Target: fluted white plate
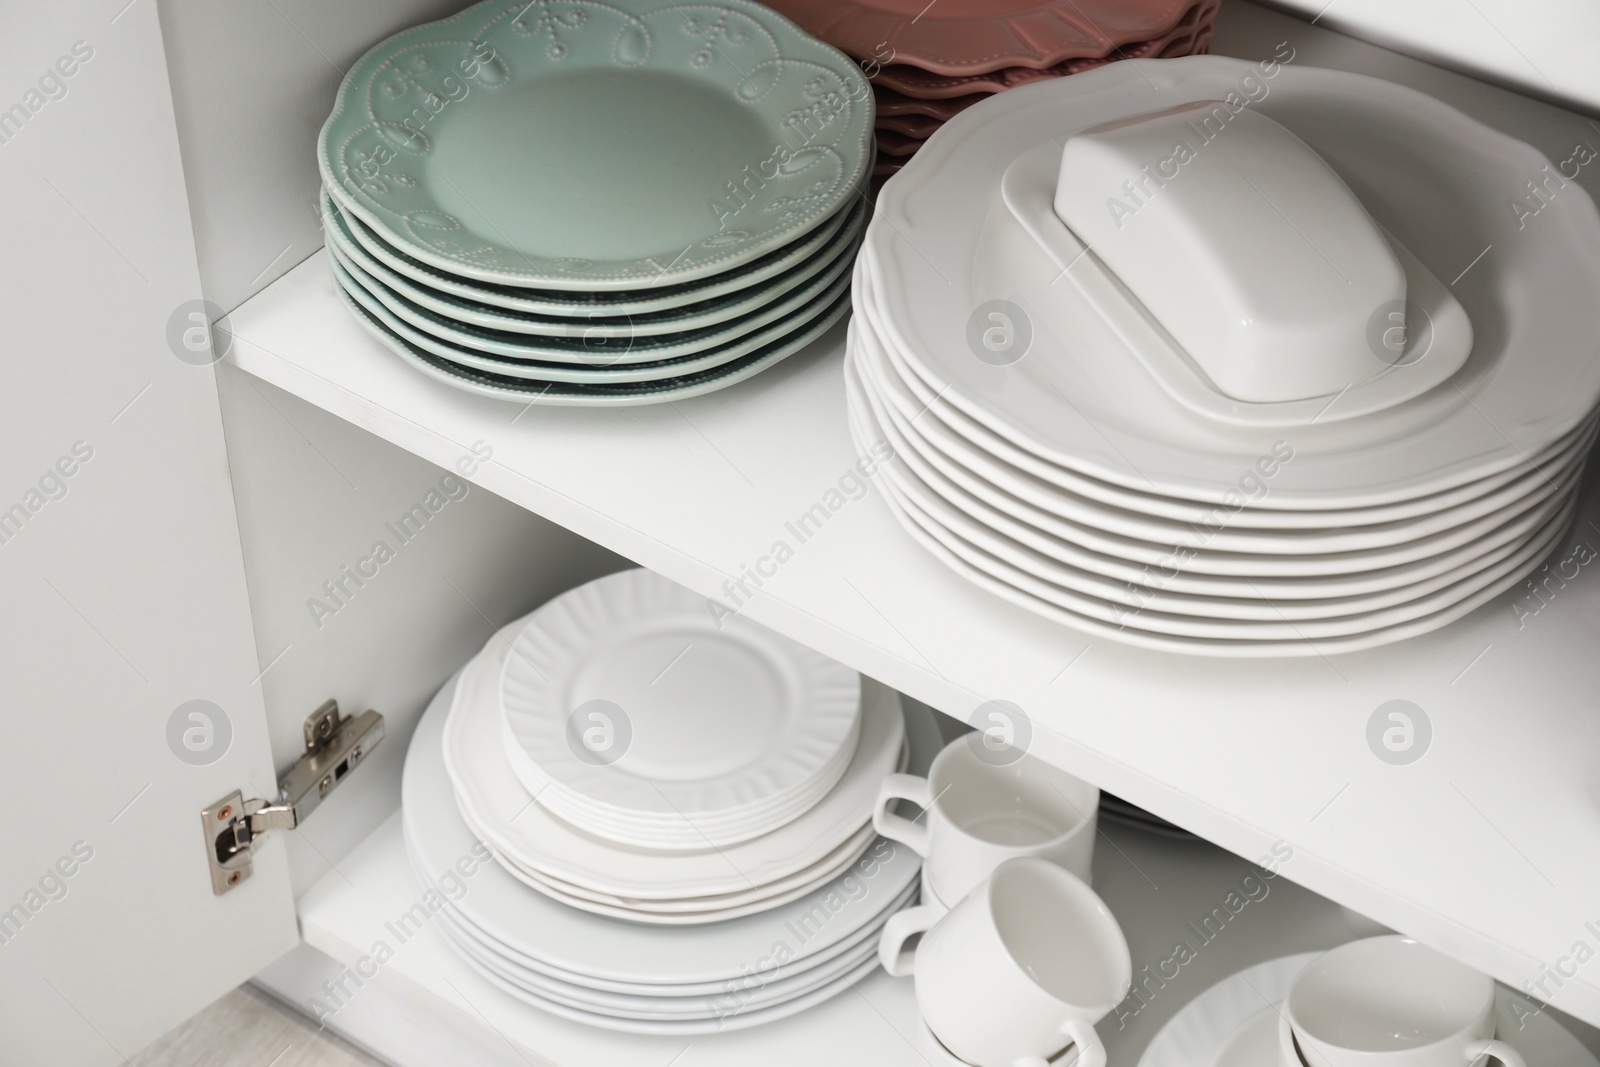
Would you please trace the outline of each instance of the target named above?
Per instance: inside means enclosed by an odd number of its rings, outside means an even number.
[[[808,869],[857,833],[869,817],[881,778],[895,768],[906,732],[897,694],[878,683],[863,679],[861,735],[853,756],[838,784],[799,818],[763,836],[724,848],[696,852],[653,851],[599,839],[550,814],[512,772],[502,741],[497,681],[521,621],[501,630],[463,673],[444,732],[443,755],[456,797],[490,845],[525,866],[565,882],[615,896],[661,900],[733,893],[772,883]]]

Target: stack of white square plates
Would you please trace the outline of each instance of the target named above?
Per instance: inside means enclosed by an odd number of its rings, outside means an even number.
[[[1581,188],[1564,182],[1531,219],[1506,210],[1506,199],[1548,164],[1536,151],[1418,93],[1358,75],[1206,57],[1119,65],[1006,93],[958,115],[883,193],[857,268],[847,374],[852,427],[861,448],[886,440],[898,455],[880,484],[905,530],[946,565],[1005,598],[1094,635],[1151,648],[1211,656],[1305,656],[1374,647],[1446,625],[1522,582],[1563,538],[1594,433],[1600,389],[1600,215]],[[1138,168],[1144,123],[1166,147]],[[1250,331],[1279,330],[1252,351]],[[1329,371],[1348,373],[1344,388],[1328,387]],[[1403,300],[1374,300],[1388,284]]]
[[[373,48],[350,70],[318,142],[328,248],[339,290],[362,325],[423,373],[479,394],[547,404],[622,405],[679,400],[740,381],[804,346],[842,316],[849,306],[849,271],[866,216],[863,194],[872,166],[873,98],[862,74],[848,58],[757,3],[731,0],[688,8],[656,1],[509,3],[487,0],[450,18],[407,30]]]

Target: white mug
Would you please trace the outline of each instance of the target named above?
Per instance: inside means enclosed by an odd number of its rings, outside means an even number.
[[[1004,860],[980,886],[946,912],[935,905],[922,905],[891,916],[879,943],[880,959],[891,976],[914,975],[917,1004],[928,1029],[951,1054],[973,1067],[1048,1067],[1068,1046],[1078,1048],[1078,1067],[1105,1067],[1105,1049],[1093,1025],[1122,1000],[1131,984],[1131,958],[1122,930],[1102,900],[1079,877],[1037,856]],[[909,951],[904,943],[917,932],[925,936]]]
[[[1100,791],[1088,783],[1026,754],[1005,765],[988,758],[978,734],[968,734],[949,743],[933,761],[926,778],[903,774],[888,775],[881,786],[873,817],[874,828],[883,836],[905,844],[923,857],[924,902],[955,906],[1005,859],[1035,855],[1059,864],[1085,881],[1090,879]],[[895,801],[904,799],[924,809],[916,820],[893,813]]]
[[[1309,963],[1294,980],[1280,1012],[1280,1046],[1286,1064],[1304,1063],[1310,1067],[1466,1067],[1491,1057],[1507,1067],[1526,1067],[1523,1057],[1505,1042],[1494,1040],[1494,984],[1487,976],[1409,938],[1393,934],[1346,943]]]

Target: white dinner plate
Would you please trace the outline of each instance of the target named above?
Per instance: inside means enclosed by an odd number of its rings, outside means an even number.
[[[921,861],[909,849],[886,842],[883,851],[869,851],[846,874],[802,898],[762,914],[689,929],[624,922],[580,912],[542,896],[493,863],[481,864],[451,902],[456,914],[519,961],[557,978],[600,989],[649,994],[656,985],[713,993],[771,956],[780,941],[790,965],[836,955],[916,881]],[[443,755],[443,739],[456,685],[446,684],[421,718],[406,758],[402,788],[404,822],[419,867],[433,880],[475,851],[478,841],[457,809]],[[924,770],[937,751],[921,729],[912,732],[914,748],[911,770]],[[870,811],[870,797],[859,807]],[[456,684],[468,682],[464,672]]]
[[[1211,527],[1192,528],[1164,543],[1130,538],[1089,523],[1066,519],[1042,506],[1057,491],[1049,487],[1026,499],[998,488],[993,481],[924,445],[867,383],[860,360],[851,359],[846,379],[858,404],[865,404],[869,436],[881,437],[895,447],[905,466],[892,471],[898,479],[912,477],[931,494],[961,508],[984,525],[994,525],[995,514],[1047,537],[1060,547],[1061,561],[1099,571],[1106,577],[1143,583],[1153,566],[1164,576],[1208,575],[1213,585],[1267,582],[1256,594],[1240,590],[1231,595],[1276,599],[1272,583],[1305,589],[1301,596],[1338,596],[1318,589],[1321,579],[1360,581],[1376,592],[1454,570],[1487,550],[1520,541],[1542,521],[1539,507],[1570,489],[1581,474],[1596,427],[1590,422],[1567,454],[1543,468],[1521,499],[1464,524],[1389,547],[1311,555],[1270,554],[1216,551]],[[1099,560],[1121,561],[1115,573],[1096,565]],[[1125,573],[1130,566],[1144,573],[1135,577]],[[1387,580],[1374,589],[1371,585],[1378,577]],[[1226,526],[1226,514],[1213,522]]]
[[[1223,620],[1301,622],[1307,620],[1334,619],[1395,609],[1404,615],[1429,613],[1429,597],[1447,594],[1467,578],[1485,572],[1530,549],[1526,536],[1484,553],[1463,566],[1431,578],[1379,592],[1340,597],[1294,600],[1276,600],[1245,578],[1236,593],[1198,594],[1175,590],[1163,575],[1148,576],[1143,583],[1119,582],[1062,562],[1047,538],[1016,537],[961,513],[916,483],[915,476],[903,471],[891,471],[894,487],[904,502],[925,518],[985,552],[1059,587],[1120,606],[1125,611],[1150,611]],[[1538,508],[1535,530],[1542,529],[1570,502],[1570,495],[1554,495]]]
[[[1515,551],[1549,514],[1543,508],[1509,520],[1492,532],[1449,551],[1412,563],[1352,573],[1299,577],[1201,574],[1180,569],[1169,547],[1160,551],[1173,563],[1160,568],[1081,547],[1073,539],[1077,532],[1049,516],[1035,516],[1040,525],[1032,525],[1010,512],[998,510],[922,463],[915,448],[899,447],[896,454],[904,463],[888,468],[888,475],[918,506],[945,527],[955,529],[981,547],[994,541],[1033,550],[1056,562],[1118,584],[1113,598],[1141,590],[1271,602],[1287,614],[1300,609],[1294,602],[1309,601],[1346,608],[1377,607],[1408,600],[1442,587]],[[895,433],[866,417],[865,437],[879,436],[893,444],[900,440]],[[856,397],[862,388],[855,380],[854,368],[847,365],[847,389]]]
[[[794,815],[785,801],[803,797],[807,808],[834,786],[847,767],[859,736],[862,686],[857,672],[742,617],[717,619],[708,611],[705,598],[644,568],[604,576],[559,596],[532,613],[515,639],[499,684],[506,750],[517,777],[549,807],[548,793],[568,796],[565,812],[595,811],[613,818],[612,830],[637,824],[639,847],[652,847],[651,823],[682,827],[701,848],[737,843],[719,832],[717,821],[779,809]],[[591,715],[621,717],[618,723],[604,723],[620,753],[591,753],[585,744]],[[775,829],[776,825],[742,829],[743,837]],[[584,713],[591,702],[602,711]]]
[[[1095,636],[1155,651],[1229,658],[1274,658],[1337,654],[1378,647],[1435,630],[1470,613],[1516,585],[1523,576],[1517,571],[1446,610],[1412,622],[1353,636],[1312,640],[1242,640],[1191,638],[1108,624],[1099,619],[1074,612],[993,575],[993,567],[980,568],[954,552],[899,503],[891,488],[882,497],[894,516],[913,539],[947,567],[975,585],[1032,612]],[[853,426],[857,447],[865,447],[872,439]]]
[[[857,833],[870,812],[881,778],[894,770],[906,732],[897,694],[878,683],[863,678],[861,735],[855,752],[839,784],[802,816],[762,837],[709,852],[654,852],[599,840],[556,818],[535,801],[510,768],[501,736],[498,680],[520,621],[500,633],[464,672],[445,735],[443,754],[458,797],[490,844],[519,863],[566,882],[607,894],[644,899],[674,899],[737,892],[772,883],[811,867]]]
[[[1141,606],[1138,601],[1118,602],[1084,596],[1058,583],[1054,567],[1033,552],[1023,566],[997,555],[942,527],[887,481],[886,490],[909,516],[949,550],[972,566],[1079,617],[1089,617],[1124,631],[1135,630],[1199,640],[1272,642],[1292,640],[1321,643],[1393,630],[1421,619],[1433,618],[1489,588],[1504,588],[1517,583],[1552,550],[1565,533],[1576,510],[1576,499],[1569,495],[1538,533],[1510,556],[1476,574],[1463,577],[1450,586],[1410,603],[1349,616],[1277,621],[1238,620],[1203,614],[1182,615]]]
[[[821,988],[777,1005],[733,1012],[725,1017],[690,1021],[665,1019],[649,1020],[623,1019],[582,1010],[558,1003],[515,984],[473,956],[463,955],[464,959],[485,978],[511,995],[538,1009],[563,1018],[612,1031],[660,1036],[686,1037],[748,1029],[792,1016],[843,992],[877,969],[879,962],[873,952],[853,970],[837,978]]]
[[[524,990],[567,1007],[611,1018],[643,1020],[691,1021],[729,1017],[733,1014],[773,1007],[809,993],[858,968],[877,949],[870,936],[824,964],[792,972],[782,971],[725,982],[724,990],[714,994],[677,995],[669,990],[652,995],[622,994],[592,990],[570,983],[558,982],[507,957],[460,920],[447,908],[439,914],[448,926],[447,934],[457,949]],[[909,892],[883,915],[873,930],[881,930],[881,922],[911,899]]]
[[[513,876],[538,891],[570,907],[623,921],[672,926],[700,925],[724,921],[771,910],[809,893],[843,874],[877,838],[873,833],[863,844],[847,853],[841,861],[820,869],[816,875],[786,889],[754,895],[746,901],[713,906],[703,898],[667,902],[645,901],[620,905],[593,899],[594,894],[583,891],[572,892],[541,877],[538,873],[521,868],[505,857],[496,854],[496,858]]]
[[[856,306],[853,328],[882,374],[874,376],[881,395],[915,423],[919,438],[939,453],[980,464],[988,479],[1008,493],[1042,497],[1063,516],[1071,519],[1084,509],[1072,507],[1079,498],[1118,511],[1130,512],[1181,524],[1216,522],[1216,507],[1113,486],[1041,459],[974,421],[929,389],[904,360],[885,347],[882,332],[877,328],[869,273],[858,267],[854,281]],[[1306,511],[1264,510],[1250,503],[1227,513],[1227,527],[1240,530],[1338,529],[1371,526],[1427,516],[1437,524],[1456,525],[1492,512],[1551,474],[1551,468],[1571,458],[1577,442],[1592,432],[1597,420],[1593,414],[1585,423],[1538,454],[1497,474],[1442,493],[1373,508]],[[1270,479],[1256,479],[1270,493]]]
[[[1520,230],[1503,197],[1548,163],[1538,152],[1421,93],[1356,74],[1283,65],[1271,80],[1271,94],[1251,105],[1306,140],[1358,194],[1367,210],[1439,278],[1448,278],[1475,328],[1474,352],[1453,380],[1406,403],[1353,420],[1299,427],[1287,435],[1209,422],[1173,400],[1133,360],[1109,358],[1118,348],[1110,336],[1053,337],[1041,329],[1024,358],[1002,367],[978,358],[968,343],[969,324],[985,302],[1006,295],[984,290],[978,255],[987,211],[949,211],[949,203],[990,204],[1006,166],[1042,139],[1194,100],[1223,98],[1255,65],[1216,57],[1192,57],[1155,62],[1127,61],[1076,76],[1014,89],[952,119],[885,189],[866,239],[880,322],[893,350],[916,363],[929,387],[972,418],[1052,463],[1141,492],[1219,503],[1280,439],[1295,450],[1257,506],[1264,510],[1321,510],[1378,506],[1454,489],[1513,468],[1582,424],[1600,399],[1600,307],[1600,215],[1581,189],[1553,200],[1538,226]]]
[[[695,292],[674,295],[668,306],[649,311],[629,310],[636,304],[663,301],[658,291],[630,294],[589,294],[551,293],[545,299],[530,300],[530,290],[506,290],[502,287],[476,287],[411,261],[411,269],[421,268],[422,281],[395,267],[401,254],[385,248],[367,231],[365,240],[383,251],[368,247],[354,232],[360,222],[347,219],[330,197],[324,196],[324,232],[329,241],[369,274],[406,299],[454,321],[534,335],[599,339],[645,337],[702,328],[750,314],[806,282],[831,262],[864,229],[865,201],[856,201],[792,249],[782,249],[781,270],[723,295],[695,299]],[[626,295],[637,296],[632,302],[608,299]]]
[[[1240,1028],[1261,1026],[1257,1018],[1282,1001],[1297,973],[1323,953],[1311,952],[1271,960],[1240,971],[1195,997],[1166,1023],[1147,1047],[1138,1067],[1284,1067],[1277,1054],[1272,1061],[1256,1059],[1262,1048],[1257,1036]],[[1516,994],[1496,985],[1496,1035],[1522,1053],[1530,1067],[1600,1067],[1600,1063],[1582,1044],[1548,1013],[1537,1011],[1537,1006],[1524,999],[1519,1006]],[[1248,1059],[1236,1061],[1218,1059],[1232,1041],[1234,1049],[1250,1054]],[[1276,1054],[1276,1012],[1273,1012],[1274,1050]]]
[[[793,242],[838,212],[866,179],[872,163],[872,96],[860,69],[845,55],[750,0],[716,0],[685,8],[662,0],[581,0],[561,6],[487,0],[445,19],[404,30],[370,49],[349,70],[318,140],[319,170],[342,205],[408,255],[449,273],[498,284],[585,291],[629,290],[713,276]]]

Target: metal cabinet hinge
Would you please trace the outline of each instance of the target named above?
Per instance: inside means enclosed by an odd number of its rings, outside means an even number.
[[[201,818],[214,893],[221,896],[251,876],[253,848],[258,838],[272,830],[296,828],[384,738],[384,719],[373,709],[353,718],[341,715],[336,701],[328,700],[304,722],[305,752],[279,781],[276,800],[246,799],[238,789],[204,809]]]

